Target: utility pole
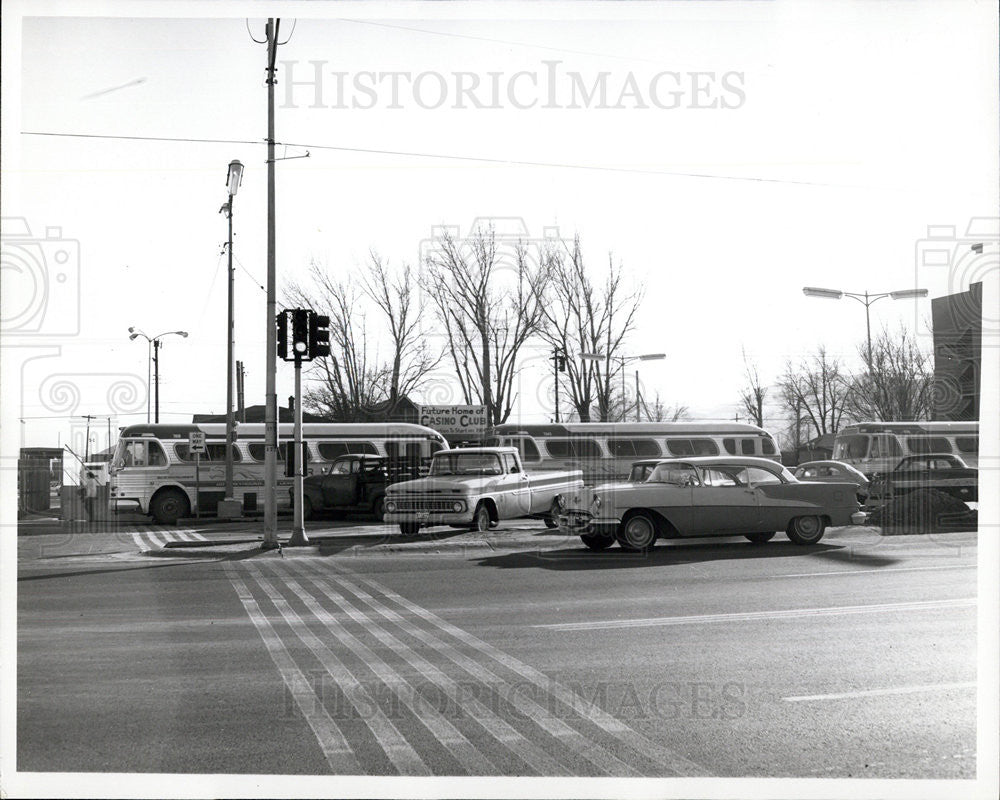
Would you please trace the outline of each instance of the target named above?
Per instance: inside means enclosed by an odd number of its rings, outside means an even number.
[[[238,420],[241,424],[246,422],[245,415],[245,400],[244,391],[245,369],[242,361],[236,360],[237,397]]]
[[[90,423],[91,419],[95,419],[94,415],[83,415],[86,420],[86,429],[85,452],[84,461],[89,461],[89,435]]]
[[[636,422],[640,422],[640,395],[639,372],[637,368],[635,375],[636,397]]]
[[[154,420],[157,425],[159,422],[159,380],[158,357],[158,351],[160,347],[160,342],[158,338],[154,338],[152,343],[153,345],[154,383],[155,389],[155,415]]]
[[[266,343],[265,452],[265,511],[262,550],[278,549],[277,526],[277,418],[276,383],[277,354],[276,315],[275,142],[275,109],[274,89],[276,81],[276,57],[280,19],[269,18],[266,28],[267,50],[268,122],[267,145],[267,218]]]

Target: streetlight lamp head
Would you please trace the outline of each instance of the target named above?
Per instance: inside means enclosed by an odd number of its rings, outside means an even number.
[[[230,203],[226,202],[220,207],[219,212],[221,214],[225,214],[228,216],[230,212]]]
[[[139,334],[137,333],[131,333],[129,337],[130,340],[133,340],[139,336]],[[129,330],[132,331],[131,327]]]
[[[227,185],[229,196],[235,196],[240,185],[243,171],[243,164],[238,160],[233,160],[229,165],[227,177]]]
[[[926,297],[928,294],[928,290],[924,289],[912,289],[908,290],[902,290],[890,292],[890,297],[895,300],[901,299]]]
[[[128,328],[129,333],[134,333],[135,329],[134,326]]]
[[[842,298],[844,294],[842,291],[822,288],[810,287],[803,287],[803,295],[838,300]]]
[[[638,359],[643,361],[650,360],[661,360],[666,358],[666,354],[662,353],[657,353],[653,354],[646,354],[638,356]]]
[[[604,356],[600,354],[594,353],[581,353],[580,356],[581,360],[586,361],[598,361],[603,360]]]

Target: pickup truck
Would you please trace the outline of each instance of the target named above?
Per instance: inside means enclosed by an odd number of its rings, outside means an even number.
[[[371,513],[381,521],[384,511],[383,506],[387,486],[395,482],[409,480],[420,476],[422,469],[420,464],[404,463],[373,455],[351,454],[337,457],[322,475],[310,475],[303,480],[303,519],[312,519],[317,512],[328,511]]]
[[[872,498],[884,499],[908,493],[918,488],[934,488],[965,502],[978,501],[978,470],[969,467],[960,457],[951,454],[922,454],[903,457],[889,473],[876,473],[872,479],[870,490]]]
[[[386,491],[384,522],[397,524],[404,535],[416,534],[421,527],[441,525],[484,531],[505,519],[524,517],[541,517],[550,529],[558,526],[559,495],[576,492],[583,488],[582,470],[526,472],[515,447],[455,448],[435,453],[427,477],[393,484]]]

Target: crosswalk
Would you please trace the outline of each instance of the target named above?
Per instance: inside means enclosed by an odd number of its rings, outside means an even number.
[[[131,538],[140,551],[145,551],[163,548],[168,542],[175,541],[187,542],[202,541],[209,541],[206,537],[199,532],[188,529],[171,528],[164,530],[154,530],[146,529],[130,532]]]
[[[225,562],[222,567],[285,683],[288,713],[301,715],[308,723],[333,773],[339,774],[418,775],[700,776],[706,771],[676,751],[648,739],[589,698],[373,580],[329,559],[292,558],[288,559]]]

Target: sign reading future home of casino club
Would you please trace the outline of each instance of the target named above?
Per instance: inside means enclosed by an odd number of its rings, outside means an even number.
[[[445,435],[462,434],[481,434],[487,427],[486,405],[460,405],[436,406],[420,405],[419,410],[419,425],[432,428]]]

